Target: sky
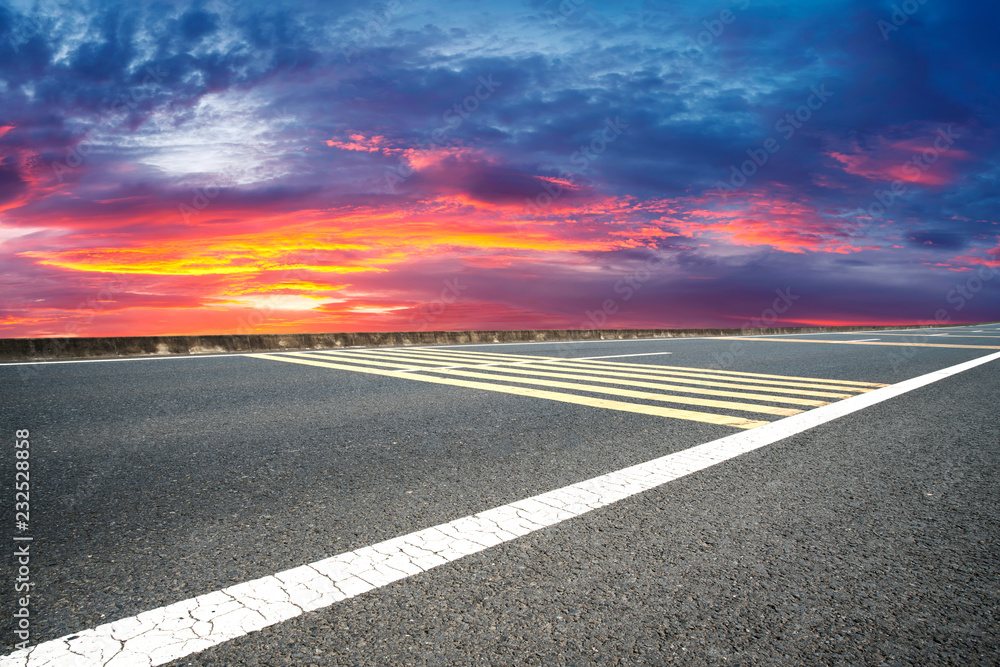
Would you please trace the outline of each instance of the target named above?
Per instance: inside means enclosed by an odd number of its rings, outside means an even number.
[[[802,0],[645,1],[541,0],[474,2],[407,0],[381,2],[0,0],[0,337],[101,336],[311,332],[869,325],[1000,320],[1000,47],[995,34],[1000,8],[993,2]]]

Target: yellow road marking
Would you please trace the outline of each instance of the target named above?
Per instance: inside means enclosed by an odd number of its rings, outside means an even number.
[[[687,397],[665,394],[606,387],[585,384],[530,378],[515,378],[489,373],[451,369],[429,368],[425,371],[455,376],[494,380],[505,380],[518,383],[615,395],[647,400],[762,413],[785,416],[789,416],[801,413],[801,410],[756,404]],[[296,353],[296,356],[311,358],[324,358],[308,353]],[[511,369],[501,369],[506,371]]]
[[[536,357],[525,359],[516,358],[512,359],[491,359],[469,358],[458,356],[447,356],[435,354],[413,355],[409,351],[403,352],[392,351],[392,355],[387,351],[363,350],[360,356],[375,358],[416,361],[423,363],[433,363],[445,366],[481,366],[499,364],[521,364],[529,362],[550,359],[546,357]]]
[[[416,348],[406,347],[404,348],[394,348],[393,351],[406,352],[418,352],[438,354],[447,354],[459,356],[480,357],[497,357],[511,359],[560,358],[558,357],[549,357],[534,355],[527,355],[503,353],[495,353],[474,351],[460,350],[436,347],[434,348]]]
[[[740,381],[748,384],[736,384],[691,378],[703,377],[696,374],[682,373],[669,376],[630,372],[622,370],[609,370],[588,366],[579,367],[566,363],[566,359],[554,358],[552,361],[542,361],[531,364],[532,368],[580,373],[595,373],[605,376],[666,380],[677,383],[745,390],[754,389],[767,392],[831,398],[848,398],[854,394],[836,393],[832,391],[815,391],[797,388],[814,386],[820,389],[862,392],[870,390],[856,388],[819,385],[800,385],[796,383],[772,383],[795,386],[795,389],[775,386],[761,386],[748,383],[751,381],[743,378],[732,378],[724,377],[720,379]],[[491,367],[498,370],[513,367],[509,365],[497,365]],[[408,360],[407,356],[393,355],[400,360]],[[637,364],[637,367],[645,371],[646,366]]]
[[[834,390],[858,392],[867,392],[871,389],[828,385],[753,379],[676,371],[665,374],[655,375],[634,375],[634,377],[642,377],[684,383],[715,385],[715,383],[690,380],[686,378],[715,379],[748,383],[744,385],[721,384],[716,386],[752,389],[785,393],[799,393],[839,398],[845,398],[850,395],[828,393],[816,394],[806,391],[802,392],[779,389],[777,387],[756,385],[776,385],[808,389]],[[602,367],[561,358],[535,357],[531,366],[551,370],[555,369],[581,373],[585,372],[602,374],[619,375]],[[406,353],[399,353],[388,357],[384,355],[365,353],[365,357],[375,358],[414,359]],[[615,370],[624,369],[647,371],[647,365],[637,365],[621,364],[610,367]],[[517,364],[526,365],[528,360],[523,361],[487,362],[492,366]],[[437,354],[420,358],[437,358]]]
[[[298,356],[283,356],[268,354],[249,354],[250,357],[372,374],[432,383],[478,389],[503,393],[540,398],[562,402],[663,417],[723,425],[746,429],[764,425],[770,422],[701,412],[623,402],[521,387],[430,376],[411,373],[407,374],[384,370],[361,367],[315,360]]]
[[[667,372],[686,371],[757,378],[798,381],[832,384],[839,386],[853,385],[878,388],[889,386],[881,383],[794,376],[790,376],[688,367],[616,362],[601,360],[586,360],[569,358],[544,356],[490,354],[489,357],[497,357],[523,360],[538,359],[553,361],[577,362],[588,362],[600,365],[621,367],[631,369],[640,368],[644,371],[655,372],[661,370]],[[405,349],[398,352],[433,354],[437,356],[439,352],[432,352],[428,349]],[[486,353],[473,353],[444,351],[458,358],[470,354],[482,355]],[[725,379],[739,380],[739,377]]]
[[[806,377],[742,372],[667,365],[661,366],[654,366],[646,364],[639,364],[645,367],[660,368],[667,372],[682,370],[696,372],[706,372],[719,375],[730,375],[747,377],[753,379],[766,379],[795,380],[816,383],[825,383],[840,386],[849,386],[854,385],[864,387],[881,388],[889,385],[879,383]],[[590,360],[595,364],[634,367],[634,364],[628,364],[598,360]],[[733,376],[734,380],[739,378]]]
[[[669,370],[658,367],[648,369],[643,365],[639,365],[643,373],[653,373],[678,382],[688,382],[684,378],[688,378],[724,380],[728,382],[745,382],[749,386],[756,386],[760,389],[775,390],[772,386],[790,387],[808,389],[814,389],[844,391],[863,393],[873,390],[870,388],[789,381],[769,380],[754,378],[734,377],[705,372],[698,373],[694,372]],[[583,367],[594,372],[602,371],[606,369],[623,370],[627,368],[631,370],[637,370],[636,365],[616,365],[612,366],[596,365],[589,362],[581,361],[566,360],[558,365],[563,366]]]
[[[457,364],[445,362],[419,360],[415,361],[406,357],[373,354],[359,355],[352,353],[321,351],[313,352],[292,352],[287,354],[298,355],[310,355],[314,354],[349,362],[365,365],[386,366],[407,371],[435,371],[458,367],[468,367],[472,368],[484,366],[484,364]],[[414,363],[434,364],[436,365],[415,366]]]
[[[649,379],[660,381],[668,381],[685,385],[716,387],[746,391],[751,390],[762,392],[843,399],[856,395],[835,392],[773,386],[763,386],[751,384],[739,384],[707,380],[701,380],[687,377],[658,375],[638,372],[626,372],[622,369],[610,370],[573,367],[562,363],[551,363],[532,364],[532,368],[548,369],[582,373],[587,372],[607,376]],[[824,387],[824,389],[838,389],[835,387]]]
[[[525,364],[520,366],[501,365],[489,366],[491,372],[520,374],[613,384],[643,387],[671,391],[738,398],[816,407],[829,404],[825,401],[754,393],[704,389],[696,387],[647,382],[630,379],[626,380],[610,377],[582,374],[586,371],[554,365],[553,369],[574,372],[568,373],[547,372],[547,367],[543,366],[543,370],[533,370],[541,364],[529,367]],[[367,365],[377,365],[403,369],[411,369],[413,365],[372,360],[368,361],[351,356],[347,353],[325,352],[318,351],[314,353],[299,352],[290,354],[300,355],[319,354],[326,356],[338,355],[337,358]],[[449,372],[444,368],[424,367],[416,371]],[[632,378],[634,374],[620,373],[612,374]],[[846,394],[833,394],[834,397],[845,398],[851,396]],[[406,357],[392,357],[399,361],[405,361]],[[648,376],[660,380],[657,376]]]
[[[418,355],[431,358],[448,359],[465,362],[474,361],[480,363],[505,362],[510,363],[533,360],[546,359],[561,359],[557,357],[526,355],[513,355],[478,353],[450,352],[425,349],[394,349],[392,350],[358,350],[358,352],[369,354],[373,352],[387,352],[399,355]]]
[[[966,345],[940,344],[920,343],[861,341],[849,341],[806,339],[790,339],[768,338],[740,337],[719,337],[723,339],[734,340],[744,340],[780,342],[813,343],[842,344],[857,345],[892,346],[967,349],[973,350],[978,349],[1000,350],[1000,346]]]
[[[401,355],[392,355],[385,353],[372,352],[365,350],[363,355],[358,353],[362,351],[339,351],[317,350],[312,353],[314,353],[358,360],[359,364],[361,359],[381,359],[397,361],[407,361],[414,362],[405,367],[410,368],[428,369],[443,366],[463,365],[468,366],[477,365],[482,365],[482,363],[477,361],[471,364],[452,361],[439,361],[430,357],[426,358],[414,358]],[[420,367],[415,367],[414,364],[423,364],[426,366]],[[404,366],[401,365],[397,367],[403,368]]]

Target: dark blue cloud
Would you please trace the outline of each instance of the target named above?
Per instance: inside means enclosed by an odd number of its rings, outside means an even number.
[[[218,15],[206,11],[193,9],[183,14],[179,21],[179,29],[181,37],[188,42],[195,42],[208,35],[215,33],[219,28],[219,19]]]
[[[17,168],[3,159],[0,163],[0,205],[14,199],[24,191],[26,185]]]
[[[955,231],[927,231],[925,232],[916,232],[908,236],[907,241],[916,246],[929,246],[935,249],[948,250],[960,249],[968,246],[971,239],[965,234]]]

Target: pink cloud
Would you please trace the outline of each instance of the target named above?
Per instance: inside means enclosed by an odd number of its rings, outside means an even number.
[[[960,128],[957,132],[952,125],[937,128],[931,127],[908,128],[907,133],[913,135],[903,139],[878,136],[863,146],[857,140],[839,150],[831,150],[826,153],[844,172],[882,183],[896,181],[926,186],[943,186],[955,181],[958,163],[971,158],[970,154],[956,146],[963,136],[967,136],[969,132]]]

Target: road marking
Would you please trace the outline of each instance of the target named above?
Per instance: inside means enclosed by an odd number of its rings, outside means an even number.
[[[235,357],[248,356],[248,353],[233,352],[235,353],[211,354],[170,354],[158,356],[144,356],[117,358],[87,359],[57,360],[46,360],[23,362],[0,362],[0,367],[47,364],[67,364],[142,361],[160,361],[184,359],[198,359],[224,357]]]
[[[846,398],[854,394],[829,391],[836,387],[823,387],[824,391],[819,391],[750,384],[737,384],[725,382],[704,381],[686,378],[627,371],[621,368],[607,369],[596,367],[577,366],[563,363],[540,363],[532,365],[531,369],[499,366],[494,369],[500,372],[536,374],[540,371],[555,371],[566,373],[584,374],[588,377],[598,377],[638,379],[646,379],[679,384],[671,384],[672,390],[693,393],[704,393],[695,390],[701,387],[718,387],[736,389],[744,392],[749,391],[766,392],[839,399]],[[850,388],[851,392],[868,391],[864,389]]]
[[[833,394],[814,393],[800,390],[811,389],[858,392],[871,391],[866,387],[849,386],[838,384],[822,384],[818,383],[717,375],[709,371],[696,372],[684,371],[677,371],[662,367],[653,367],[642,365],[637,368],[647,377],[657,377],[675,382],[735,388],[749,387],[784,393],[803,393],[807,395],[820,395],[837,396]],[[564,363],[551,363],[545,365],[557,365],[561,367],[584,368],[593,371],[597,370],[616,371],[625,370],[619,365],[607,368],[599,365],[608,362],[577,362],[573,360],[564,360]],[[712,380],[722,380],[723,382],[710,381]]]
[[[744,337],[696,336],[663,336],[659,337],[619,339],[614,338],[591,340],[559,341],[534,341],[499,343],[463,344],[428,344],[417,346],[409,345],[378,347],[385,350],[406,349],[432,349],[529,345],[546,345],[610,343],[672,341],[677,340],[704,340],[742,338]],[[64,364],[118,362],[212,358],[217,357],[241,357],[252,356],[258,353],[231,352],[204,354],[194,353],[141,356],[117,358],[55,360],[44,360],[21,362],[0,362],[0,367],[45,364]],[[779,335],[806,336],[832,334],[883,333],[883,330],[859,330],[842,332],[817,332],[797,334],[774,334]],[[924,331],[944,328],[954,330],[949,327],[917,327],[913,329],[897,329],[885,331]],[[350,350],[371,349],[358,347],[341,348]],[[285,350],[273,350],[269,353],[283,353]]]
[[[332,359],[338,359],[364,365],[376,366],[380,365],[403,369],[398,372],[427,370],[433,368],[465,368],[494,365],[490,363],[483,363],[448,365],[454,363],[454,359],[449,358],[449,361],[443,361],[444,357],[437,357],[423,358],[384,353],[380,354],[379,351],[360,350],[355,352],[329,351],[302,351],[287,353],[295,355],[323,355]],[[408,364],[387,363],[391,361],[406,361]],[[428,364],[422,367],[413,367],[415,363]],[[532,362],[520,361],[516,363],[530,363]]]
[[[699,340],[720,338],[716,336],[662,336],[651,338],[631,338],[625,339],[613,338],[589,340],[561,341],[529,341],[521,342],[489,343],[446,345],[441,346],[460,348],[489,346],[546,345],[577,344],[609,344],[630,342],[651,341]],[[883,330],[872,330],[860,329],[837,332],[815,332],[795,334],[774,334],[778,335],[786,335],[805,336],[831,334],[879,333]],[[953,327],[937,327],[916,326],[913,328],[890,329],[886,331],[914,331],[944,329],[949,329]],[[431,345],[426,347],[439,347]]]
[[[562,375],[569,379],[600,380],[593,374],[634,379],[650,379],[675,383],[761,391],[783,394],[789,394],[841,399],[852,395],[838,392],[861,392],[870,390],[865,388],[764,380],[756,381],[769,386],[758,386],[746,378],[732,378],[725,376],[704,375],[682,372],[669,375],[658,375],[641,372],[633,372],[628,369],[646,370],[650,366],[609,362],[585,362],[579,364],[570,359],[540,357],[530,369],[514,365],[528,363],[521,360],[510,364],[493,363],[488,365],[497,372],[533,375],[544,375],[539,371],[557,371],[591,375],[585,378]],[[391,356],[371,354],[366,351],[362,358],[344,353],[326,352],[310,353],[304,352],[288,353],[294,355],[308,355],[313,354],[334,356],[346,360],[367,365],[381,365],[400,368],[410,372],[417,370],[444,370],[451,367],[418,369],[409,368],[411,358],[406,351]],[[405,360],[407,364],[396,364],[365,359],[374,358]],[[708,378],[714,377],[746,383],[718,382],[699,379],[703,377]],[[688,388],[674,385],[673,390],[699,393]],[[787,385],[793,389],[769,385]],[[615,364],[608,368],[600,364]],[[816,392],[813,388],[824,390]],[[466,366],[473,369],[478,366]]]
[[[559,359],[554,357],[493,355],[486,357],[477,354],[474,356],[461,353],[438,353],[420,350],[396,350],[383,352],[379,350],[360,350],[352,353],[336,353],[332,351],[316,351],[323,354],[349,354],[353,358],[361,357],[375,359],[398,360],[429,364],[453,364],[457,361],[468,361],[463,365],[467,367],[517,363],[531,363],[551,359]]]
[[[950,333],[946,334],[928,334],[924,335],[912,334],[887,334],[885,335],[900,336],[904,336],[912,338],[931,337],[938,337],[943,336],[959,338],[987,338],[996,340],[999,336],[991,335],[984,335],[980,336],[961,333]]]
[[[257,358],[365,373],[446,385],[456,386],[545,399],[563,402],[635,413],[722,425],[746,429],[758,427],[769,422],[717,414],[646,405],[521,387],[415,374],[402,374],[391,371],[322,361],[303,357],[304,352],[285,355],[257,354],[249,355]]]
[[[880,383],[861,381],[817,378],[812,377],[790,376],[733,371],[690,367],[642,364],[638,366],[650,372],[658,372],[673,374],[679,371],[689,371],[695,373],[708,373],[721,376],[733,381],[762,381],[768,379],[791,380],[809,383],[825,383],[837,385],[880,388],[888,385]],[[620,367],[625,366],[638,367],[634,364],[624,364],[616,362],[591,362],[602,367]]]
[[[629,397],[645,400],[674,403],[785,416],[798,414],[801,410],[756,404],[679,396],[671,394],[656,393],[584,384],[534,378],[511,377],[502,375],[465,370],[453,370],[441,368],[424,369],[429,372],[442,373],[447,375],[492,380],[496,380],[556,388]],[[326,358],[299,352],[296,356],[311,358]],[[594,379],[601,381],[599,377]]]
[[[433,345],[420,347],[442,347],[457,348],[480,347],[515,346],[530,345],[552,345],[575,344],[611,344],[635,342],[648,342],[674,340],[686,340],[712,338],[709,336],[661,336],[663,337],[621,339],[615,338],[588,340],[554,341],[531,341],[496,343],[458,344],[445,344],[438,346]]]
[[[390,351],[394,354],[379,354],[380,350],[366,350],[342,351],[327,350],[291,352],[287,354],[308,355],[314,355],[319,354],[346,360],[365,365],[378,365],[392,367],[399,373],[438,369],[443,370],[447,369],[480,368],[508,365],[539,363],[550,360],[561,360],[557,357],[517,357],[525,360],[494,361],[492,356],[487,364],[476,358],[477,363],[452,365],[446,365],[465,356],[458,353],[454,356],[443,356],[439,354],[428,353],[426,357],[416,357],[407,354],[406,350]],[[366,361],[367,359],[378,360],[409,360],[410,364],[385,363],[378,361]],[[433,364],[430,366],[412,367],[412,363]],[[672,354],[668,352],[654,354]]]
[[[511,361],[522,360],[526,361],[563,359],[560,357],[524,354],[515,354],[446,349],[440,348],[412,348],[391,350],[396,355],[421,355],[434,358],[469,359],[479,359],[483,361]],[[369,349],[361,352],[369,353]]]
[[[721,339],[772,342],[826,343],[829,344],[854,344],[884,346],[897,346],[918,347],[941,348],[973,349],[996,350],[1000,350],[1000,346],[968,345],[945,344],[894,342],[862,342],[848,341],[808,339],[810,340],[796,339],[762,338],[756,337],[720,337]]]
[[[503,365],[529,364],[534,362],[526,361],[522,361],[520,362],[512,362],[509,364],[505,362],[496,363],[455,365],[453,366],[440,366],[435,368],[447,369],[487,367]],[[429,370],[430,367],[416,367],[412,368],[400,368],[395,371],[401,373],[425,370]],[[398,364],[381,364],[395,366]]]
[[[620,470],[339,555],[192,598],[36,645],[0,658],[0,667],[55,667],[63,664],[78,667],[155,667],[384,586],[609,505],[808,430],[831,421],[1000,358],[998,352],[774,422]]]
[[[665,379],[676,382],[741,388],[743,385],[723,384],[703,380],[725,380],[729,382],[755,382],[759,384],[821,389],[834,389],[850,391],[865,391],[865,389],[846,385],[873,386],[885,386],[875,383],[806,378],[792,378],[776,375],[758,375],[746,373],[739,374],[733,373],[721,375],[712,370],[666,366],[602,361],[589,361],[577,358],[543,357],[533,357],[522,355],[505,355],[510,361],[537,360],[536,366],[559,366],[564,370],[575,370],[579,368],[585,368],[590,371],[609,369],[618,369],[671,376]],[[457,352],[443,356],[439,353],[430,353],[423,350],[396,351],[393,356],[397,358],[412,358],[412,354],[418,357],[441,359],[456,359],[465,354]],[[491,360],[498,361],[499,355],[491,355]],[[774,391],[783,391],[770,387],[764,388]],[[373,356],[365,350],[365,356]],[[785,393],[795,393],[786,389]],[[653,377],[649,375],[637,377]],[[684,378],[696,378],[691,380]]]
[[[593,363],[602,366],[642,369],[646,372],[659,372],[672,373],[676,371],[688,371],[721,375],[740,376],[728,379],[738,380],[745,377],[754,378],[789,380],[795,380],[820,383],[831,383],[841,385],[855,385],[867,387],[883,387],[888,385],[879,383],[847,380],[841,380],[768,374],[723,370],[690,367],[598,361]],[[468,354],[482,355],[487,354],[491,357],[526,359],[542,359],[552,361],[581,361],[585,358],[563,357],[543,357],[527,355],[513,355],[473,352],[475,353],[458,352],[452,353],[446,351],[443,353],[464,356]],[[420,352],[423,350],[419,348],[411,351]]]
[[[592,357],[574,358],[577,359],[585,360],[602,359],[617,358],[628,357],[647,356],[670,355],[674,353],[670,352],[654,352],[652,353],[626,354],[627,355],[612,355]]]
[[[847,341],[848,342],[864,342],[875,341],[879,340],[878,338],[874,338],[872,339],[863,339],[859,340]]]
[[[509,366],[491,365],[491,371],[502,373],[513,373],[565,379],[650,388],[666,391],[677,391],[687,393],[731,397],[749,400],[758,400],[808,406],[820,406],[828,403],[824,401],[766,394],[708,389],[669,384],[648,382],[632,379],[638,377],[646,377],[658,380],[669,380],[670,378],[637,374],[602,371],[598,369],[596,374],[587,374],[585,370],[556,365],[538,370],[534,368],[515,368],[515,363]],[[822,396],[832,398],[848,398],[852,394],[841,394],[829,393]],[[741,389],[753,389],[753,386],[740,386]],[[436,371],[445,369],[419,369]],[[769,390],[769,387],[762,387],[761,390]]]

